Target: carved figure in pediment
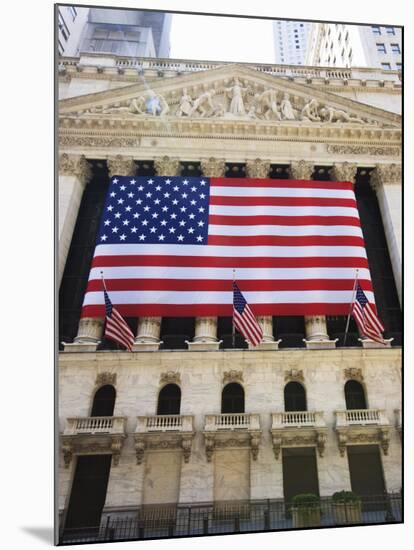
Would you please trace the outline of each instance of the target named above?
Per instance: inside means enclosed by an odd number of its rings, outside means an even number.
[[[328,106],[324,106],[326,107],[321,108],[319,112],[321,116],[323,121],[328,122],[346,122],[363,123],[365,121],[355,116],[353,116],[342,110],[336,109]]]
[[[285,93],[280,105],[281,117],[285,120],[296,120],[296,117],[295,112],[289,98],[289,94]]]
[[[241,86],[237,76],[234,81],[234,85],[229,88],[225,88],[225,92],[231,93],[231,102],[229,108],[229,113],[236,115],[245,115],[245,110],[243,98],[243,93],[247,92],[248,88]]]
[[[191,96],[187,94],[187,90],[185,87],[183,90],[183,95],[182,95],[178,109],[176,113],[176,116],[184,116],[182,115],[188,116],[191,114],[192,106],[193,101]]]
[[[166,101],[162,95],[156,93],[150,89],[144,94],[145,100],[145,104],[146,112],[154,116],[163,116],[169,112],[169,107]]]
[[[319,122],[321,121],[321,117],[319,115],[318,111],[319,105],[316,99],[313,98],[305,104],[301,112],[301,120],[307,120],[315,122]]]
[[[215,93],[213,89],[203,93],[195,100],[192,108],[190,114],[191,117],[194,114],[198,114],[202,117],[205,117],[213,113],[215,109],[215,107],[212,102],[212,98]]]
[[[258,97],[257,101],[260,107],[260,111],[261,111],[265,119],[269,120],[272,115],[278,120],[281,120],[281,116],[279,108],[277,104],[277,95],[276,91],[272,89],[267,89]]]

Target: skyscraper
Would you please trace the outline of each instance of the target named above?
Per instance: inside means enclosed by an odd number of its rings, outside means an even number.
[[[281,21],[273,22],[275,57],[276,64],[304,64],[307,48],[308,35],[311,27],[310,23],[295,21]]]
[[[89,8],[74,6],[58,6],[57,11],[57,18],[58,16],[57,26],[58,55],[75,56],[79,54],[79,44],[82,32],[87,21],[89,12]]]

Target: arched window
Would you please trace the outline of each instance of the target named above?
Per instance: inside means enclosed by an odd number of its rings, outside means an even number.
[[[221,413],[245,413],[244,394],[244,389],[240,384],[236,383],[228,383],[223,389],[222,394],[222,398]]]
[[[348,380],[345,385],[345,393],[346,409],[367,409],[366,403],[365,394],[363,386],[358,381],[352,380]]]
[[[159,393],[158,400],[157,415],[167,415],[180,414],[181,392],[180,387],[175,384],[168,384],[162,388]]]
[[[95,394],[92,406],[91,416],[113,416],[116,394],[115,388],[111,385],[104,385],[97,390]]]
[[[284,396],[285,410],[286,412],[293,411],[307,411],[306,395],[304,387],[300,383],[292,381],[287,384],[284,389]]]

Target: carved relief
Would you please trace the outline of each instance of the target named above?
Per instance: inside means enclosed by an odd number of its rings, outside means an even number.
[[[59,145],[62,146],[94,147],[136,147],[140,145],[140,139],[138,138],[109,137],[102,136],[59,136]]]
[[[181,383],[180,372],[169,371],[167,372],[163,372],[160,376],[160,384],[168,384],[170,383],[179,384]]]
[[[361,383],[365,380],[364,379],[361,368],[346,368],[348,369],[344,369],[344,378],[346,379],[355,380]]]
[[[243,382],[243,375],[242,371],[231,370],[229,371],[225,371],[223,377],[223,385],[233,382]]]
[[[114,386],[116,385],[117,375],[116,373],[106,372],[100,372],[102,373],[98,373],[96,379],[95,384],[98,386],[108,385],[112,385]]]
[[[291,163],[290,168],[290,178],[297,180],[310,180],[314,169],[313,163],[307,162],[303,160],[299,160],[301,161],[296,161]]]
[[[372,171],[370,181],[372,188],[376,191],[384,184],[401,184],[402,180],[402,176],[401,165],[393,163],[394,164],[377,164],[374,170]]]
[[[337,430],[338,446],[341,456],[345,455],[346,448],[347,444],[376,444],[380,445],[383,451],[384,455],[388,455],[390,437],[389,432],[389,428],[381,428],[373,429],[355,426],[347,429]]]
[[[304,370],[292,369],[288,371],[285,371],[285,382],[292,381],[304,382],[304,378],[303,371]]]
[[[173,159],[165,155],[164,157],[156,159],[154,164],[155,166],[156,172],[158,176],[175,176],[180,175],[181,167],[180,163],[178,159]]]
[[[349,162],[343,162],[345,163],[334,164],[333,168],[330,170],[330,174],[333,180],[338,181],[348,181],[354,183],[357,171],[357,165]]]
[[[375,146],[353,145],[328,145],[326,150],[330,153],[337,154],[351,154],[362,155],[367,154],[367,155],[390,156],[400,156],[402,150],[398,147],[379,147]]]
[[[136,165],[131,157],[125,157],[121,155],[117,155],[113,157],[109,157],[107,161],[109,176],[112,177],[116,175],[121,176],[133,176],[136,171]]]
[[[87,161],[84,155],[79,156],[69,155],[66,153],[62,153],[59,158],[59,174],[64,175],[73,175],[77,177],[85,185],[91,180],[92,174],[92,170],[90,165]]]
[[[267,178],[269,174],[270,168],[270,161],[263,160],[259,159],[254,159],[256,160],[246,162],[246,173],[247,177],[252,178]]]
[[[183,450],[184,463],[188,463],[191,455],[192,441],[194,434],[162,433],[164,434],[147,434],[143,436],[135,436],[135,449],[137,464],[140,465],[143,461],[145,450],[155,450],[166,451],[179,449]]]

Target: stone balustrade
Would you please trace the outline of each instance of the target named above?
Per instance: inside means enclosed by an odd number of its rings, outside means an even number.
[[[355,425],[388,425],[389,423],[384,410],[376,409],[352,409],[354,410],[336,411],[336,423],[337,427]]]
[[[67,427],[64,431],[64,435],[97,434],[124,434],[125,432],[126,417],[102,416],[96,416],[94,417],[75,417],[67,419]]]
[[[324,418],[324,413],[320,411],[292,411],[288,412],[272,413],[272,429],[276,429],[294,427],[300,428],[301,427],[325,427],[326,425]]]
[[[205,431],[230,430],[236,430],[240,429],[251,430],[260,430],[260,417],[258,414],[238,413],[226,413],[228,414],[206,415],[205,418]]]
[[[152,416],[141,416],[137,417],[137,425],[135,433],[166,432],[193,432],[193,416],[183,415],[154,415]]]

